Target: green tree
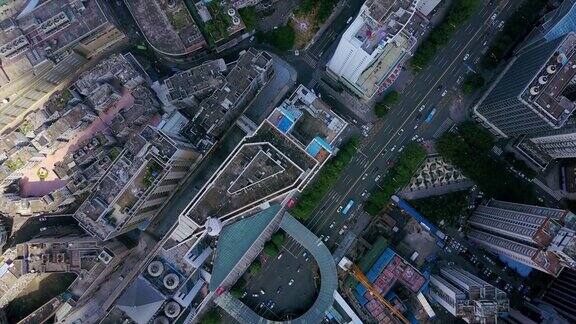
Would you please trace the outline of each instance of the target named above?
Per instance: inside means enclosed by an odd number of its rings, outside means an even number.
[[[269,241],[265,243],[264,248],[264,253],[273,258],[277,257],[279,253],[279,250],[277,246],[271,241]]]
[[[394,105],[398,102],[400,98],[400,93],[395,90],[391,90],[378,102],[376,104],[374,108],[374,111],[377,117],[381,118],[385,116],[393,105]]]
[[[258,21],[258,14],[255,7],[253,6],[247,6],[249,7],[239,8],[238,12],[242,19],[247,29],[248,30],[252,30],[256,29]]]
[[[221,319],[220,315],[218,313],[215,309],[212,309],[206,313],[202,318],[201,323],[204,324],[218,324],[222,322]]]
[[[453,226],[458,224],[459,217],[466,212],[468,203],[468,191],[460,191],[443,195],[424,198],[410,201],[410,203],[414,208],[418,210],[428,219],[437,226],[440,226],[441,221],[444,221],[444,225],[448,225]]]
[[[253,261],[249,268],[249,270],[250,274],[254,275],[258,273],[261,269],[261,262],[257,259]]]
[[[298,198],[296,205],[291,209],[291,213],[297,218],[301,220],[306,220],[311,216],[312,212],[316,207],[319,202],[325,195],[335,184],[338,180],[341,173],[355,155],[358,142],[358,138],[353,138],[344,145],[343,145],[335,156],[326,162],[324,166],[316,176],[314,180],[304,189]]]
[[[277,232],[272,236],[271,240],[279,249],[281,248],[285,241],[285,234],[282,232]]]
[[[404,150],[400,155],[395,165],[389,169],[381,182],[378,190],[373,193],[364,205],[364,210],[371,215],[375,216],[388,204],[391,197],[397,190],[407,185],[417,168],[426,156],[426,151],[419,145],[413,142],[406,146]]]
[[[242,297],[244,293],[245,292],[241,289],[237,287],[234,287],[234,288],[230,290],[231,295],[238,299]]]
[[[292,49],[294,45],[295,36],[295,32],[293,28],[289,25],[285,25],[265,33],[261,32],[257,34],[258,39],[263,42],[267,43],[273,46],[282,51],[287,51]]]
[[[485,82],[485,81],[481,74],[474,72],[466,74],[461,86],[462,90],[465,95],[470,95],[477,91],[484,86]]]

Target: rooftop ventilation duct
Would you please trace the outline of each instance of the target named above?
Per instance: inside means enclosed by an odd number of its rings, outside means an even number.
[[[170,273],[165,276],[163,280],[164,285],[167,289],[172,290],[178,287],[179,283],[179,278],[176,274],[172,273]]]
[[[538,78],[538,83],[542,85],[546,84],[548,81],[548,77],[545,75],[543,75]]]
[[[164,267],[161,261],[153,261],[148,265],[148,269],[147,269],[150,276],[155,277],[159,277],[162,273],[164,271]]]
[[[164,312],[167,317],[172,318],[176,318],[179,314],[181,309],[180,305],[176,302],[174,301],[169,301],[164,308]]]

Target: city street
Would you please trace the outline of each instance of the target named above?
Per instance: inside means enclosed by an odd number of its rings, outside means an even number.
[[[347,219],[361,210],[362,192],[366,191],[371,192],[377,187],[376,177],[385,173],[387,162],[396,158],[399,149],[407,143],[416,134],[427,140],[433,139],[437,130],[444,128],[450,114],[448,108],[437,105],[443,99],[441,91],[448,88],[448,96],[453,95],[457,79],[473,68],[473,62],[482,54],[484,41],[496,35],[496,29],[491,18],[494,13],[498,13],[496,21],[505,19],[510,15],[517,4],[509,0],[496,5],[483,7],[479,10],[454,34],[450,45],[440,51],[433,62],[416,76],[414,80],[401,95],[401,99],[384,120],[358,148],[359,152],[342,174],[340,180],[321,202],[312,217],[306,222],[306,226],[319,236],[330,237],[326,245],[332,248],[341,239],[340,230]],[[427,116],[434,107],[438,111],[429,125],[424,123],[416,129],[415,125],[421,121],[422,116]],[[337,212],[338,208],[345,205],[351,199],[356,202],[352,210],[345,216]],[[463,58],[468,53],[469,57],[465,62]],[[292,253],[298,254],[296,247]],[[442,90],[436,90],[440,85]],[[420,113],[420,107],[424,107]]]

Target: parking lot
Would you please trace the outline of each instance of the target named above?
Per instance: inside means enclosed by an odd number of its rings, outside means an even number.
[[[278,320],[297,317],[307,311],[315,301],[319,287],[319,276],[318,267],[312,256],[302,248],[303,252],[298,255],[294,255],[284,247],[277,258],[265,260],[262,264],[262,269],[254,276],[245,273],[245,280],[246,284],[244,289],[245,295],[241,300],[259,314],[267,319]]]

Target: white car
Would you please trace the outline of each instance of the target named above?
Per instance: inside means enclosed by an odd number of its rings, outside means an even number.
[[[347,230],[347,226],[345,224],[340,230],[338,234],[341,235]]]
[[[498,14],[499,13],[495,13],[491,16],[491,20],[494,21],[496,18]]]
[[[396,145],[394,145],[391,149],[391,151],[395,151],[396,147]]]
[[[337,221],[333,221],[330,225],[329,227],[330,229],[334,227],[336,222]]]
[[[404,132],[404,129],[401,128],[398,132],[397,134],[400,135]]]
[[[300,52],[299,54],[299,50],[295,50],[294,53],[295,56],[299,56]]]
[[[504,26],[505,22],[503,21],[501,21],[498,26],[497,28],[500,30],[502,30]]]
[[[294,280],[295,279],[291,278],[288,283],[289,286],[292,286],[294,284]]]
[[[470,57],[470,54],[466,53],[468,54],[464,54],[466,55],[463,57],[464,62],[465,61]]]
[[[377,175],[374,180],[376,181],[374,182],[378,182],[380,180],[381,176],[382,175]]]
[[[442,92],[441,97],[447,96],[446,95],[448,92],[447,88],[446,90],[445,90]]]
[[[41,229],[40,227],[40,232],[42,232],[48,229],[46,228],[48,227],[42,227]]]
[[[417,110],[420,112],[421,112],[425,109],[425,105],[423,105]]]
[[[344,206],[339,206],[337,210],[337,213],[340,213],[342,211],[343,207]]]
[[[399,153],[403,151],[404,147],[405,146],[401,146],[398,151]]]
[[[361,197],[365,197],[367,194],[367,190],[366,189],[362,192]]]
[[[324,242],[328,242],[328,241],[330,238],[330,236],[328,235],[324,238]]]
[[[362,176],[362,180],[365,180],[368,175],[368,173],[366,173]]]
[[[282,258],[283,257],[283,253],[280,253],[277,258],[278,260]]]
[[[457,80],[456,82],[459,86],[463,81],[464,77],[462,76],[460,76]]]
[[[414,135],[411,139],[413,141],[417,140],[419,137],[418,135]]]

